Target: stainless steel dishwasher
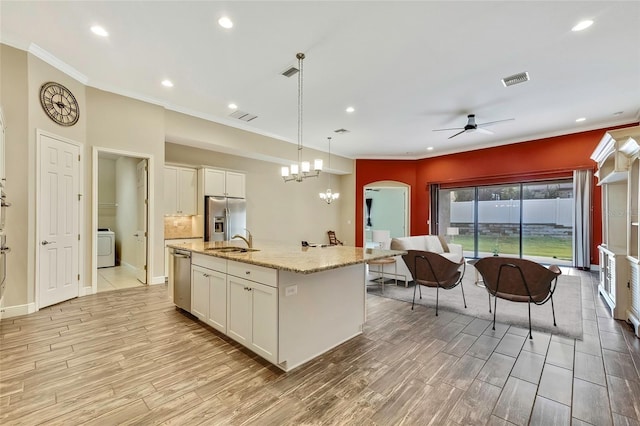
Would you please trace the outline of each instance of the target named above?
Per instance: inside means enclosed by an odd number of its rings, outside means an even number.
[[[191,252],[183,251],[176,249],[172,249],[171,253],[173,268],[173,294],[174,304],[178,307],[188,312],[191,312]]]

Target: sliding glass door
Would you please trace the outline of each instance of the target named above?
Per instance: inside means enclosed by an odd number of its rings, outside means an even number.
[[[483,257],[493,254],[498,254],[508,256],[519,256],[520,248],[521,210],[520,185],[497,185],[493,186],[478,187],[477,195],[478,213],[477,221],[478,229],[477,235],[478,247],[478,256]]]
[[[564,179],[551,181],[440,189],[438,196],[438,234],[447,236],[448,241],[461,244],[466,257],[481,257],[496,255],[528,258],[543,263],[571,264],[572,256],[573,212],[574,205],[572,179]]]

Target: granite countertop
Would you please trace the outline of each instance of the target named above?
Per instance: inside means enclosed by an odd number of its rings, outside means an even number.
[[[223,252],[207,249],[223,247],[235,247],[246,248],[246,244],[241,241],[219,242],[206,242],[198,241],[193,243],[177,244],[168,244],[169,247],[245,263],[281,270],[305,274],[313,273],[363,263],[372,260],[405,254],[407,252],[396,250],[367,249],[359,247],[339,246],[311,247],[302,247],[298,245],[270,242],[254,242],[253,247],[258,251],[240,252]]]

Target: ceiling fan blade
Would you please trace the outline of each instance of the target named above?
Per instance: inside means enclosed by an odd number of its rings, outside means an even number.
[[[457,128],[452,128],[436,129],[431,130],[433,131],[444,131],[461,130],[465,128],[463,127],[459,127]]]
[[[485,129],[481,128],[477,128],[476,131],[480,133],[493,135],[494,133],[495,132]]]
[[[502,122],[511,121],[516,120],[513,118],[508,118],[510,119],[505,119],[489,122],[478,124],[477,125],[478,127],[482,127],[491,125]]]
[[[448,139],[451,139],[461,134],[466,132],[468,130],[463,130],[449,137]]]

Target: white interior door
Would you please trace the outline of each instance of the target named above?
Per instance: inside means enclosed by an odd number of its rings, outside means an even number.
[[[137,163],[136,184],[137,182],[137,212],[136,241],[136,277],[141,283],[146,284],[147,280],[146,268],[147,262],[147,204],[147,160],[145,159]]]
[[[80,147],[44,134],[38,134],[40,152],[39,169],[40,174],[38,208],[39,262],[38,268],[39,309],[79,296],[79,290],[79,184],[80,180],[79,159]]]

